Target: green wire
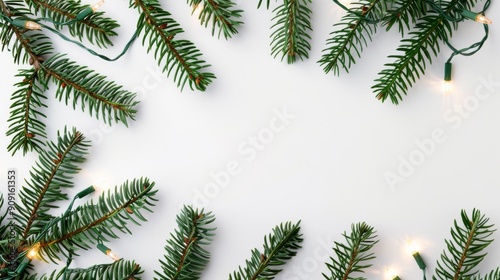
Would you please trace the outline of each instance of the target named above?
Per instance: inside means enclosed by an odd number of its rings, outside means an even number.
[[[110,58],[104,55],[100,54],[93,50],[86,47],[85,45],[66,36],[57,30],[51,27],[44,24],[39,23],[41,26],[51,31],[66,41],[74,44],[80,47],[85,50],[91,54],[100,58],[106,61],[111,61],[109,62],[115,61],[122,57],[128,50],[139,35],[141,28],[137,28],[130,40],[129,40],[120,54],[114,58]]]
[[[488,24],[483,24],[484,31],[485,33],[482,39],[479,41],[470,45],[470,46],[460,49],[455,48],[448,40],[445,41],[446,45],[453,51],[446,63],[451,63],[451,61],[454,57],[456,55],[470,56],[478,52],[483,46],[489,35],[489,28]],[[479,12],[483,14],[489,8],[491,1],[492,0],[488,0],[484,3],[483,10]]]

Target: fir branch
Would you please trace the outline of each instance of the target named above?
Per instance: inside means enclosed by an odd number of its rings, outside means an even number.
[[[441,16],[436,14],[430,14],[422,18],[415,26],[415,30],[409,33],[412,37],[408,39],[403,39],[398,50],[401,54],[388,56],[395,62],[385,64],[386,68],[379,72],[379,77],[375,80],[376,84],[372,87],[377,98],[383,102],[389,97],[393,103],[397,105],[402,98],[402,94],[406,95],[407,91],[417,79],[419,79],[421,74],[424,74],[426,66],[426,60],[432,63],[432,56],[437,56],[440,50],[440,41],[446,41],[452,34],[452,25]]]
[[[135,100],[136,94],[123,89],[118,85],[111,81],[106,80],[106,77],[98,74],[84,66],[80,66],[62,55],[56,55],[45,62],[41,64],[41,68],[46,76],[51,77],[58,87],[56,96],[60,101],[64,99],[67,105],[72,98],[73,108],[75,108],[79,102],[83,112],[88,106],[88,111],[91,117],[94,113],[97,119],[102,118],[104,122],[110,124],[114,121],[117,123],[121,122],[127,126],[128,119],[134,119],[137,111],[133,108],[139,103]]]
[[[187,279],[194,280],[199,279],[203,270],[209,262],[210,254],[204,247],[210,244],[214,235],[215,228],[208,227],[215,219],[214,215],[210,212],[204,214],[203,209],[200,211],[189,206],[184,206],[177,218],[178,228],[168,241],[165,249],[168,255],[164,255],[164,260],[160,260],[162,267],[162,272],[154,271],[161,279],[177,280],[175,279]]]
[[[217,28],[218,30],[218,39],[222,33],[225,39],[227,39],[238,33],[237,27],[244,23],[238,20],[243,12],[243,10],[237,10],[233,8],[236,4],[230,0],[187,0],[188,4],[193,7],[193,14],[199,7],[199,5],[203,5],[198,17],[200,21],[200,23],[206,27],[211,23],[212,29],[212,36],[214,36]]]
[[[302,60],[309,57],[309,52],[311,48],[309,41],[311,38],[308,32],[312,31],[311,23],[310,20],[311,10],[306,6],[311,3],[311,0],[284,0],[282,5],[281,5],[272,11],[276,14],[273,19],[275,23],[271,28],[276,30],[271,34],[272,42],[271,41],[272,49],[271,53],[276,57],[280,52],[282,55],[282,60],[286,55],[288,64],[291,64],[295,62],[297,57]]]
[[[384,2],[380,0],[364,0],[351,4],[354,6],[349,13],[342,17],[341,21],[333,26],[340,29],[330,32],[330,37],[327,41],[327,48],[323,50],[323,54],[318,63],[322,66],[325,73],[333,72],[336,76],[340,75],[340,66],[348,73],[351,66],[356,63],[355,56],[361,59],[361,53],[364,47],[368,46],[368,41],[372,41],[372,37],[376,31],[376,26],[373,22],[377,16],[380,16],[381,11]],[[358,15],[359,12],[362,16]]]
[[[374,253],[369,252],[378,241],[374,228],[363,222],[361,223],[353,224],[351,227],[351,232],[349,236],[344,232],[345,243],[335,242],[335,246],[333,249],[335,253],[335,258],[330,258],[332,263],[326,263],[327,266],[331,274],[330,276],[323,274],[324,277],[329,280],[340,279],[344,280],[353,279],[352,273],[363,273],[365,269],[371,266],[373,264],[367,262],[375,258]],[[358,277],[354,279],[367,279],[362,277]]]
[[[184,31],[172,17],[170,13],[162,9],[158,0],[151,0],[147,1],[141,0],[131,0],[130,5],[136,8],[140,13],[137,27],[143,35],[142,45],[148,45],[147,51],[148,53],[154,48],[154,56],[163,72],[166,72],[167,76],[173,75],[173,79],[181,89],[188,83],[191,89],[195,88],[203,92],[216,76],[210,72],[202,72],[210,66],[205,61],[198,59],[202,54],[191,41],[180,39],[173,39]]]
[[[296,255],[297,250],[301,248],[300,244],[303,240],[300,233],[300,222],[294,225],[289,222],[276,226],[270,234],[264,238],[264,250],[261,254],[257,249],[253,249],[251,259],[246,261],[246,268],[239,267],[239,269],[229,276],[229,280],[240,280],[244,279],[249,280],[272,280],[281,270],[280,266],[284,265],[291,258]]]
[[[46,256],[53,261],[57,259],[60,252],[64,254],[68,252],[74,253],[78,247],[84,249],[90,249],[89,243],[96,243],[101,237],[104,241],[106,237],[114,238],[118,238],[115,230],[125,233],[131,233],[127,226],[128,221],[139,225],[139,221],[146,221],[140,210],[152,211],[148,207],[154,205],[156,190],[153,190],[154,182],[149,182],[148,178],[142,178],[137,180],[135,179],[130,182],[123,183],[119,188],[115,186],[114,195],[109,191],[101,195],[96,203],[92,200],[88,203],[58,217],[56,222],[51,226],[43,236],[39,236],[37,241],[40,242],[40,257],[44,259]]]
[[[482,215],[479,210],[473,209],[471,217],[467,215],[466,211],[462,210],[461,215],[463,226],[459,226],[455,219],[454,225],[451,229],[451,233],[452,239],[445,241],[448,252],[444,251],[441,255],[441,261],[437,262],[436,274],[437,278],[433,276],[433,279],[451,279],[455,280],[462,279],[467,279],[477,275],[479,271],[473,271],[486,255],[483,251],[493,240],[489,238],[495,230],[491,228],[495,225],[488,223],[489,219]]]
[[[59,279],[72,280],[115,280],[113,279],[132,280],[141,279],[141,275],[143,271],[140,265],[132,261],[120,260],[112,263],[95,265],[84,269],[64,269],[58,272],[54,271],[49,275],[45,275],[37,280],[55,280]]]
[[[14,154],[20,150],[25,154],[29,151],[35,150],[40,151],[44,144],[42,140],[46,138],[45,124],[39,119],[47,117],[38,109],[48,106],[42,101],[47,98],[42,94],[47,88],[46,84],[41,84],[37,78],[38,72],[35,68],[27,70],[20,70],[17,76],[24,79],[15,85],[18,89],[13,93],[11,98],[12,102],[9,121],[9,129],[5,135],[13,137],[7,149]]]
[[[45,56],[53,53],[53,47],[48,37],[43,34],[40,30],[24,30],[9,23],[5,22],[2,26],[2,34],[0,35],[2,46],[2,51],[6,48],[11,48],[11,52],[14,58],[14,63],[20,64],[21,63],[25,64],[28,63],[34,66],[37,70],[40,63],[43,62]],[[32,13],[19,3],[13,0],[7,1],[0,0],[0,9],[3,14],[12,20],[12,17],[27,19],[33,17]],[[12,42],[13,37],[15,39],[13,43]]]
[[[58,133],[58,139],[57,143],[49,142],[46,150],[40,152],[39,159],[32,171],[30,171],[31,179],[26,181],[27,185],[22,187],[19,194],[21,203],[16,205],[16,221],[20,230],[21,245],[34,239],[37,234],[48,224],[53,217],[47,212],[52,208],[58,208],[54,202],[67,200],[67,196],[62,189],[73,187],[72,179],[72,175],[79,171],[78,165],[85,160],[84,156],[88,147],[88,143],[84,139],[83,135],[74,129],[69,132],[65,129],[63,133]]]
[[[114,30],[120,26],[115,20],[105,17],[103,12],[95,12],[82,20],[65,26],[67,26],[70,34],[81,41],[84,35],[90,43],[94,43],[100,47],[105,47],[113,45],[109,38],[118,35]],[[52,19],[51,20],[56,22],[54,25],[60,30],[63,26],[57,23],[64,23],[75,19],[79,13],[89,6],[80,5],[80,1],[68,0],[64,1],[56,0],[25,0],[34,13],[39,13],[44,17]]]

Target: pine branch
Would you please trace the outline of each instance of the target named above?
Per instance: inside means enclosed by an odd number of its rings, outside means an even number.
[[[401,54],[388,56],[395,62],[384,64],[387,68],[379,72],[379,77],[375,80],[376,84],[372,88],[377,98],[383,102],[389,97],[393,103],[397,105],[402,98],[402,94],[406,95],[407,91],[418,78],[425,72],[426,62],[432,63],[432,56],[437,56],[440,50],[440,41],[446,41],[452,34],[452,25],[446,20],[442,16],[429,12],[429,16],[422,17],[415,27],[415,31],[409,33],[412,37],[408,39],[403,39],[398,50]]]
[[[231,280],[251,280],[271,280],[283,269],[279,268],[286,263],[289,259],[296,255],[297,250],[301,248],[300,244],[303,240],[299,233],[300,227],[300,222],[294,225],[289,222],[276,226],[270,234],[264,238],[264,250],[261,254],[257,249],[253,249],[251,259],[246,261],[246,268],[240,268],[228,277]]]
[[[238,33],[237,27],[244,23],[238,20],[243,12],[243,10],[236,10],[233,8],[236,4],[230,0],[187,0],[188,4],[193,7],[193,14],[197,9],[201,9],[199,16],[200,23],[206,27],[211,23],[212,29],[212,36],[214,36],[217,28],[218,30],[218,39],[222,33],[225,39],[229,39],[234,35]],[[198,5],[203,5],[202,8]]]
[[[72,280],[112,280],[116,279],[131,280],[141,279],[141,275],[143,271],[140,265],[132,261],[121,260],[108,264],[102,264],[96,265],[83,269],[64,269],[58,272],[54,271],[49,275],[44,275],[37,280],[55,280],[59,279]],[[66,273],[65,278],[62,276]]]
[[[107,81],[105,76],[102,76],[84,66],[80,66],[62,55],[56,55],[45,62],[41,64],[41,68],[46,76],[51,77],[58,87],[56,96],[60,101],[64,99],[67,105],[72,98],[73,109],[79,102],[83,112],[88,106],[88,111],[91,117],[94,113],[97,119],[102,118],[104,122],[110,124],[114,121],[127,125],[128,119],[134,119],[137,111],[133,108],[139,103],[135,99],[136,95],[124,89],[120,86],[111,81]]]
[[[82,20],[65,26],[67,26],[70,34],[82,41],[83,36],[86,36],[88,41],[100,47],[105,47],[113,45],[110,38],[117,35],[115,29],[119,27],[119,24],[114,20],[104,17],[104,12],[95,12]],[[44,17],[49,18],[56,22],[63,23],[75,19],[79,13],[87,7],[80,4],[80,1],[68,0],[63,1],[57,0],[25,0],[34,13],[39,13]],[[64,26],[56,23],[56,28],[60,29]]]
[[[21,203],[16,206],[16,222],[19,228],[19,232],[22,245],[33,240],[38,233],[48,224],[53,217],[47,212],[52,208],[58,208],[55,202],[67,200],[67,196],[63,189],[73,187],[71,180],[73,175],[79,171],[77,164],[81,163],[85,160],[84,156],[88,147],[88,143],[84,139],[83,135],[74,129],[69,132],[65,129],[63,133],[58,133],[58,139],[57,143],[49,142],[46,150],[40,152],[39,159],[32,171],[30,171],[31,179],[26,181],[27,185],[22,187],[19,194]]]
[[[141,0],[130,0],[130,6],[136,8],[140,13],[140,17],[138,21],[137,27],[143,35],[143,45],[148,45],[147,53],[154,49],[154,56],[162,70],[169,76],[173,75],[173,79],[181,89],[188,83],[191,89],[195,88],[203,92],[216,76],[208,72],[201,72],[210,66],[205,61],[198,59],[202,54],[191,41],[180,39],[173,39],[184,31],[172,17],[170,13],[162,9],[158,0],[151,0],[147,1]]]
[[[355,8],[351,8],[351,12],[342,17],[341,21],[333,26],[340,29],[330,32],[330,37],[327,41],[327,48],[323,50],[323,54],[318,63],[322,66],[325,73],[333,72],[336,76],[340,75],[340,66],[348,73],[351,66],[356,63],[355,56],[361,59],[361,53],[364,47],[368,46],[368,41],[372,41],[372,37],[376,31],[376,25],[372,23],[380,15],[383,8],[383,1],[379,0],[363,0],[352,4]],[[361,14],[361,16],[355,13]]]
[[[78,247],[84,249],[90,249],[89,243],[95,243],[101,238],[105,241],[107,237],[114,238],[118,238],[115,230],[125,233],[131,233],[127,226],[128,222],[132,222],[136,224],[146,220],[142,214],[141,210],[152,212],[148,207],[154,205],[156,190],[153,190],[154,182],[150,183],[147,178],[142,178],[138,180],[127,181],[118,188],[116,186],[113,194],[109,191],[101,195],[96,203],[92,200],[84,205],[58,217],[56,222],[49,228],[44,236],[39,237],[40,251],[40,256],[43,260],[46,257],[53,261],[58,259],[58,256],[61,252],[66,255],[70,252],[74,253]]]
[[[2,34],[0,35],[2,46],[2,50],[9,47],[14,59],[14,63],[20,64],[21,63],[25,64],[28,63],[38,69],[40,63],[43,62],[45,56],[53,53],[53,47],[48,37],[43,34],[40,30],[25,30],[6,22],[2,23]],[[33,17],[29,10],[14,0],[6,1],[0,0],[0,9],[2,13],[12,19],[12,17],[27,19]],[[13,38],[15,42],[11,42]]]
[[[38,109],[47,106],[43,101],[46,97],[42,94],[47,88],[46,84],[40,84],[38,77],[38,71],[34,68],[27,70],[20,70],[17,76],[24,79],[15,85],[18,89],[13,93],[11,98],[12,102],[9,121],[9,129],[5,135],[13,137],[7,149],[14,154],[20,150],[25,154],[29,151],[40,151],[44,145],[42,140],[46,138],[45,124],[39,119],[47,117]]]
[[[448,252],[444,251],[441,255],[441,261],[437,262],[436,274],[437,278],[433,276],[433,279],[451,279],[455,280],[462,279],[467,279],[477,275],[479,271],[473,271],[479,263],[483,260],[487,253],[482,252],[493,240],[489,238],[495,230],[491,228],[495,225],[488,223],[489,219],[482,215],[479,210],[473,209],[471,217],[467,215],[466,211],[462,210],[461,215],[463,226],[459,226],[455,219],[454,225],[451,229],[451,233],[452,239],[445,241]]]
[[[352,273],[364,273],[364,270],[372,265],[369,261],[375,258],[374,253],[369,252],[378,241],[374,228],[363,222],[361,223],[353,224],[351,227],[351,232],[349,236],[344,232],[345,243],[335,242],[335,246],[333,249],[335,253],[335,258],[331,258],[332,263],[326,263],[327,266],[331,274],[330,276],[323,274],[324,277],[329,280],[340,279],[344,280],[351,279],[367,279],[363,277],[359,277],[353,278]]]
[[[210,254],[204,247],[210,244],[214,235],[215,228],[208,227],[215,219],[214,215],[210,212],[206,213],[196,210],[189,206],[184,206],[177,218],[178,228],[167,242],[165,259],[159,261],[162,265],[162,272],[154,272],[162,279],[167,279],[171,280],[182,279],[187,279],[194,280],[199,279],[203,270],[209,262]]]
[[[306,6],[311,3],[311,0],[284,0],[282,5],[281,5],[272,11],[277,15],[273,18],[274,24],[271,29],[275,29],[271,36],[272,54],[275,58],[280,52],[282,55],[282,60],[286,55],[288,64],[293,64],[298,56],[301,60],[309,58],[309,52],[311,48],[309,41],[311,38],[308,32],[312,31],[311,22],[311,10]]]

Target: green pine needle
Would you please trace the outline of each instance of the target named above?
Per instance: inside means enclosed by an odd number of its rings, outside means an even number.
[[[452,238],[449,240],[445,240],[447,251],[443,251],[441,255],[441,261],[437,261],[436,275],[433,279],[451,280],[468,279],[472,277],[477,276],[478,272],[476,268],[483,259],[487,255],[484,251],[489,244],[494,240],[490,238],[494,231],[493,226],[495,225],[489,223],[489,219],[484,216],[478,209],[473,209],[471,216],[467,215],[466,211],[462,210],[461,214],[462,226],[455,220],[454,225],[451,229],[451,234]],[[498,271],[492,273],[490,277],[498,276]]]
[[[80,40],[80,42],[85,35],[89,42],[94,43],[100,47],[113,46],[111,39],[109,38],[117,35],[115,29],[119,27],[119,24],[114,20],[104,17],[104,12],[96,12],[91,14],[84,19],[65,26],[67,26],[70,34]],[[25,0],[32,10],[43,17],[48,18],[55,22],[56,28],[61,29],[62,27],[59,23],[64,23],[75,19],[78,13],[88,7],[81,5],[80,1],[68,0],[63,1],[59,0]]]
[[[178,229],[172,234],[165,247],[166,255],[164,255],[164,259],[160,261],[162,268],[162,272],[154,271],[159,277],[154,279],[170,279],[168,280],[184,279],[195,280],[200,279],[202,272],[209,262],[210,253],[204,248],[210,244],[214,235],[215,228],[209,227],[215,218],[211,212],[205,213],[189,206],[184,206],[177,218]]]
[[[325,73],[333,72],[336,76],[340,75],[340,69],[342,68],[348,73],[351,66],[356,63],[355,57],[360,58],[363,48],[367,46],[369,41],[372,41],[372,37],[376,31],[376,25],[372,23],[381,13],[383,1],[379,0],[364,0],[352,4],[353,7],[349,13],[342,17],[341,21],[333,26],[338,29],[330,33],[330,37],[327,41],[327,48],[323,50],[323,54],[318,63],[322,66]],[[363,14],[362,17],[355,13]]]
[[[200,21],[200,23],[206,27],[210,23],[212,27],[212,36],[215,36],[216,29],[218,31],[218,39],[223,34],[225,39],[229,39],[238,32],[237,28],[244,23],[238,19],[242,17],[243,10],[234,9],[235,3],[229,0],[187,0],[188,5],[193,6],[193,14],[202,4],[202,7],[198,17]]]
[[[271,54],[275,57],[281,53],[281,60],[283,60],[286,55],[288,64],[292,64],[296,61],[297,57],[302,60],[308,58],[311,47],[309,42],[311,38],[308,32],[312,31],[311,22],[311,15],[312,11],[306,5],[311,4],[311,0],[284,0],[282,5],[279,6],[272,12],[276,14],[273,19],[274,24],[271,29],[275,29],[271,35],[272,40],[271,44],[272,48]]]
[[[30,171],[31,178],[26,183],[19,192],[19,202],[16,206],[16,222],[21,243],[32,242],[43,229],[54,218],[49,212],[50,209],[58,207],[57,202],[63,201],[68,199],[65,189],[74,187],[72,180],[73,176],[81,169],[77,166],[82,163],[85,159],[86,152],[89,146],[82,134],[74,129],[70,130],[65,129],[62,133],[58,133],[57,143],[48,142],[45,150],[40,151],[39,159],[32,171]]]
[[[172,18],[170,13],[162,9],[158,0],[130,0],[130,6],[136,8],[140,12],[140,16],[137,26],[143,36],[142,44],[148,46],[147,53],[153,51],[158,64],[169,77],[173,74],[173,80],[182,91],[187,82],[192,90],[196,89],[201,91],[205,91],[207,86],[215,79],[215,75],[209,72],[205,72],[206,68],[211,67],[206,62],[200,59],[201,53],[190,40],[174,38],[185,32],[176,21]]]
[[[367,279],[363,277],[356,277],[352,276],[353,273],[362,274],[366,268],[368,268],[373,265],[368,262],[375,258],[375,254],[370,251],[378,241],[374,228],[363,222],[361,223],[353,224],[351,227],[351,233],[348,235],[344,232],[345,243],[335,242],[335,246],[333,249],[335,253],[335,257],[331,259],[331,263],[326,263],[327,266],[331,274],[330,276],[323,274],[324,277],[329,280],[344,279]]]
[[[44,139],[46,138],[45,123],[42,121],[47,117],[39,110],[48,106],[43,102],[46,98],[43,94],[47,87],[45,84],[41,84],[38,78],[38,71],[33,68],[28,70],[20,70],[16,77],[22,78],[22,81],[15,84],[18,89],[13,93],[11,98],[12,102],[9,121],[9,129],[5,136],[12,136],[11,142],[7,148],[14,155],[17,151],[21,151],[25,154],[32,150],[40,151],[44,145]]]
[[[270,234],[264,237],[264,248],[263,253],[256,249],[252,249],[252,255],[250,259],[246,261],[246,268],[241,267],[228,276],[230,280],[257,280],[269,280],[274,279],[277,274],[282,270],[281,267],[296,254],[301,247],[300,243],[303,241],[302,234],[299,233],[300,229],[300,222],[293,224],[290,222],[276,226]]]
[[[67,105],[70,101],[75,109],[79,102],[82,111],[88,110],[90,116],[95,115],[97,119],[102,118],[105,123],[120,122],[127,125],[129,119],[134,119],[136,112],[135,106],[139,103],[135,100],[136,94],[123,89],[118,85],[84,66],[79,66],[79,64],[70,60],[62,55],[56,55],[40,65],[45,76],[51,77],[58,87],[56,96],[60,101],[64,100]]]

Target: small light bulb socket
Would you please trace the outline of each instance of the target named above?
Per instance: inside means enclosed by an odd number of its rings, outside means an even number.
[[[77,15],[75,19],[76,21],[80,21],[82,20],[94,12],[93,8],[90,6],[86,8],[78,14]]]
[[[472,20],[476,21],[476,19],[479,14],[468,10],[462,10],[461,14],[466,18]]]
[[[452,63],[450,62],[446,62],[445,65],[444,77],[444,81],[449,82],[451,81],[452,69]]]
[[[426,269],[426,265],[423,259],[419,253],[417,252],[416,252],[411,256],[413,256],[417,264],[421,270],[422,270]]]
[[[15,26],[20,28],[24,28],[28,29],[33,30],[41,29],[41,27],[38,23],[31,21],[23,19],[15,19],[11,21],[11,24]]]
[[[110,251],[111,253],[111,249],[106,246],[103,244],[97,244],[97,248],[103,253],[107,255],[109,254]]]
[[[75,197],[79,199],[80,199],[94,192],[95,190],[96,189],[92,186],[90,186],[83,190],[78,193]]]
[[[23,260],[16,269],[15,272],[17,275],[21,275],[27,267],[31,261],[32,260],[26,257]]]

